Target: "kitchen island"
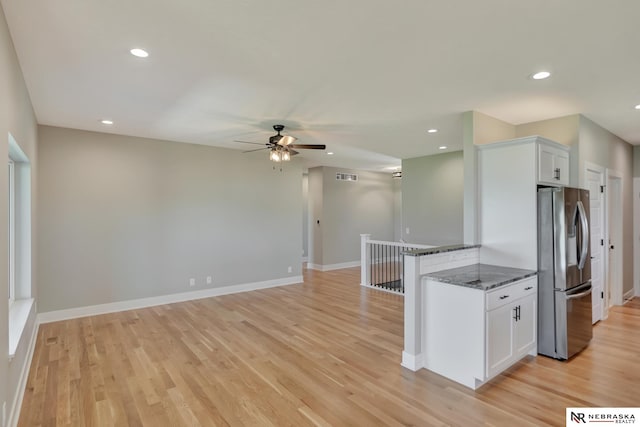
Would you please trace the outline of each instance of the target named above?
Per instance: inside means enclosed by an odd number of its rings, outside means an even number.
[[[457,249],[437,252],[416,251],[405,253],[405,344],[402,365],[414,371],[426,368],[473,389],[477,388],[528,354],[536,355],[536,327],[537,279],[535,271],[483,264],[478,263],[479,246],[461,246]]]

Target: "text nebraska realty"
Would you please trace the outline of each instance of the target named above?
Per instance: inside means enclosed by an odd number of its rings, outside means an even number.
[[[606,413],[598,414],[591,414],[577,413],[571,412],[571,420],[577,423],[598,422],[622,423],[635,424],[635,418],[634,414],[610,414]],[[585,414],[587,419],[585,421]]]

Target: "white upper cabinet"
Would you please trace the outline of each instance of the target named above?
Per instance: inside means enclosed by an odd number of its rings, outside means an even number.
[[[561,186],[569,186],[569,148],[555,143],[551,144],[547,141],[543,140],[537,141],[537,157],[538,171],[537,182],[542,185]]]

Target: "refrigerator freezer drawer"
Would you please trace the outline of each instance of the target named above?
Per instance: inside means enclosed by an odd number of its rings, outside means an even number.
[[[585,284],[567,291],[556,291],[555,295],[556,317],[556,358],[563,359],[568,359],[579,352],[587,346],[592,337],[592,311],[591,282]]]

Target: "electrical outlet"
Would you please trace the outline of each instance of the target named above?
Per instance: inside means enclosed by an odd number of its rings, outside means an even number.
[[[195,278],[190,278],[189,283],[189,284],[191,287],[195,286]]]
[[[406,234],[410,234],[410,228],[408,227],[406,227]]]
[[[208,284],[212,284],[212,276],[207,276],[206,279],[206,283]]]
[[[292,268],[290,265],[288,268],[288,273],[292,273]]]

